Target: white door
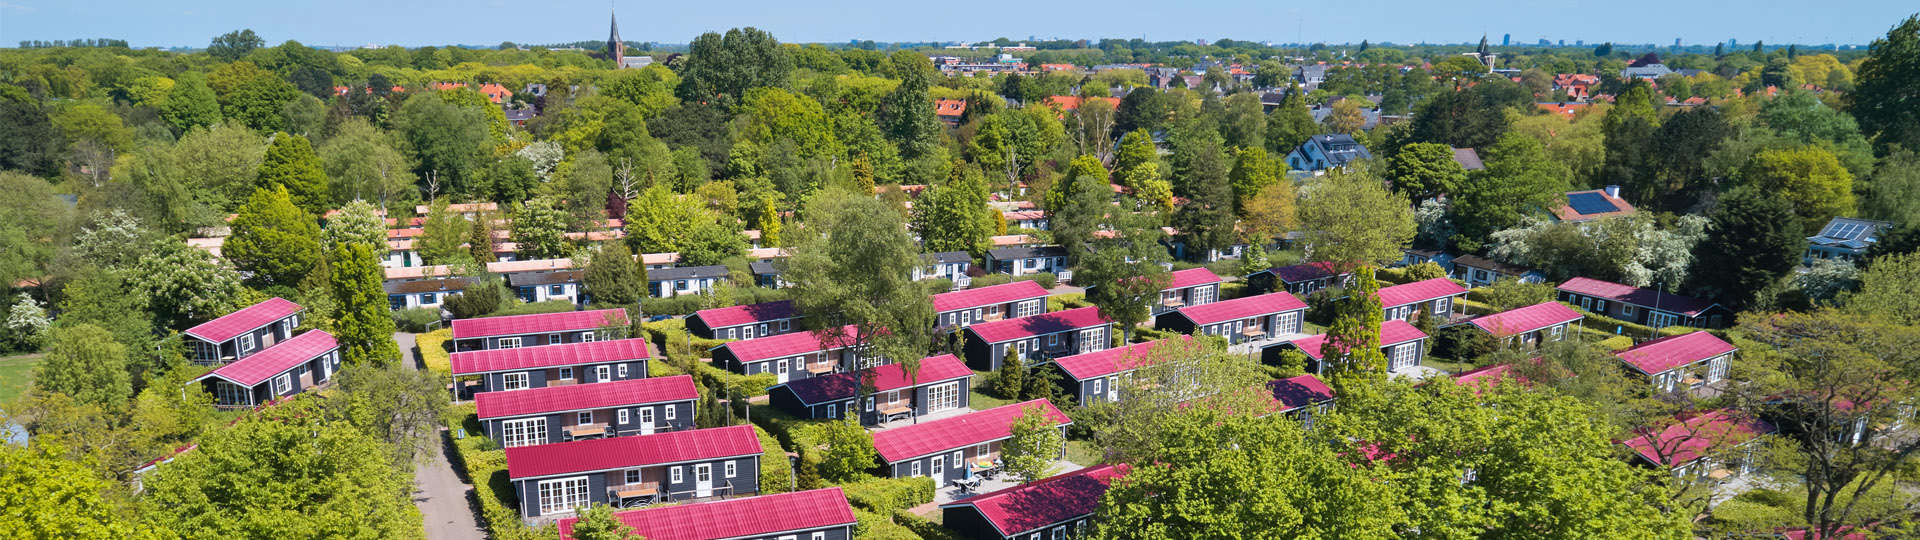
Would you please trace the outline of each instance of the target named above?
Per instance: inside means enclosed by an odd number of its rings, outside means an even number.
[[[639,421],[639,428],[642,435],[651,435],[654,431],[654,426],[655,418],[654,409],[650,407],[640,408]]]
[[[699,464],[694,466],[695,482],[695,491],[696,497],[704,498],[712,496],[713,481],[711,464]]]
[[[776,362],[776,368],[775,372],[777,377],[777,382],[781,383],[785,383],[789,381],[789,364],[787,360],[783,359]]]
[[[945,456],[935,456],[931,462],[931,475],[934,479],[937,485],[943,482],[944,478],[944,472]]]

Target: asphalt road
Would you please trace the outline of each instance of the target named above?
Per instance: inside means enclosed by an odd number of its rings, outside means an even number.
[[[445,456],[451,449],[451,440],[443,429],[441,433],[442,444],[435,447],[434,453],[416,467],[413,499],[423,518],[427,540],[466,540],[487,537],[477,522],[472,486],[462,481]],[[413,352],[415,345],[414,334],[397,332],[394,337],[404,356],[403,365],[416,369],[423,367]]]

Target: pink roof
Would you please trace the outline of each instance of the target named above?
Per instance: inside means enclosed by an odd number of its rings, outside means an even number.
[[[1647,434],[1622,442],[1651,463],[1672,467],[1689,463],[1718,448],[1743,443],[1760,435],[1775,432],[1774,426],[1762,420],[1750,418],[1726,411],[1712,411],[1670,425],[1657,434]]]
[[[1481,317],[1471,320],[1472,324],[1498,337],[1503,337],[1541,330],[1560,324],[1580,320],[1583,315],[1561,303],[1553,301],[1541,303]]]
[[[1686,296],[1583,277],[1575,277],[1558,286],[1558,290],[1650,308],[1657,308],[1661,310],[1686,315],[1690,317],[1697,316],[1708,308],[1715,306],[1713,302]]]
[[[972,506],[996,528],[1000,536],[1009,537],[1090,515],[1097,509],[1100,500],[1114,479],[1124,476],[1128,470],[1127,464],[1118,464],[1087,468],[953,502],[941,507]]]
[[[514,480],[725,458],[760,455],[764,451],[751,424],[726,427],[677,431],[647,435],[614,437],[509,448],[505,449],[509,475]]]
[[[1285,412],[1333,399],[1334,395],[1329,386],[1313,374],[1304,374],[1290,378],[1272,381],[1267,385],[1275,401],[1281,405],[1276,412]]]
[[[474,396],[478,419],[504,418],[580,410],[598,409],[654,403],[696,400],[699,396],[690,374],[667,377],[634,379],[607,382],[479,393]]]
[[[1097,377],[1134,370],[1144,365],[1152,349],[1168,341],[1163,339],[1092,352],[1058,358],[1053,361],[1074,379],[1083,381]],[[1181,340],[1188,341],[1192,339],[1190,335],[1180,335]]]
[[[973,325],[967,328],[968,332],[973,333],[988,343],[995,343],[1028,337],[1059,333],[1079,329],[1111,324],[1099,311],[1096,306],[1080,308]]]
[[[721,328],[766,322],[797,317],[798,313],[791,299],[779,301],[702,310],[694,314],[710,328]]]
[[[1434,278],[1426,280],[1381,288],[1376,293],[1384,308],[1388,308],[1437,299],[1442,297],[1466,294],[1466,289],[1446,278]]]
[[[608,318],[613,318],[613,324],[626,325],[628,320],[625,309],[609,309],[467,319],[457,319],[452,322],[452,339],[463,339],[597,329],[609,324]]]
[[[1453,377],[1455,383],[1465,386],[1470,386],[1478,388],[1497,383],[1507,377],[1513,377],[1518,382],[1526,383],[1525,381],[1512,374],[1512,364],[1495,364],[1459,374]]]
[[[1306,304],[1289,293],[1283,291],[1179,308],[1178,312],[1199,326],[1242,319],[1277,313],[1308,309]]]
[[[283,298],[274,297],[195,326],[183,332],[211,343],[222,343],[250,331],[260,328],[287,317],[302,310],[301,306]]]
[[[1048,291],[1034,281],[1023,280],[998,285],[937,294],[932,296],[932,303],[936,313],[1008,303],[1027,299],[1048,297]]]
[[[909,378],[903,365],[889,364],[878,366],[871,369],[873,391],[882,392],[970,377],[973,373],[967,366],[953,355],[945,354],[923,358],[915,377]],[[858,376],[853,373],[835,373],[829,375],[799,379],[785,384],[801,401],[809,405],[854,397],[859,386]]]
[[[1732,352],[1738,348],[1706,331],[1697,331],[1687,334],[1666,337],[1644,342],[1616,353],[1619,358],[1646,374],[1655,374]]]
[[[727,342],[719,347],[730,351],[738,362],[748,362],[813,353],[843,348],[858,339],[856,325],[843,326],[837,342],[830,343],[826,340],[835,338],[823,330],[803,331],[751,339]]]
[[[1215,274],[1209,269],[1202,267],[1188,269],[1171,272],[1171,282],[1167,289],[1178,289],[1222,282],[1222,278]]]
[[[464,375],[504,371],[522,370],[646,359],[650,357],[647,340],[642,338],[625,339],[516,348],[455,352],[450,355],[451,370],[454,375]]]
[[[884,462],[892,463],[1011,437],[1011,425],[1029,407],[1037,407],[1059,425],[1071,424],[1071,419],[1045,399],[1037,399],[943,419],[881,431],[874,435],[874,445]]]
[[[1382,323],[1380,333],[1380,342],[1382,347],[1408,342],[1428,337],[1425,333],[1403,320],[1393,319]],[[1316,360],[1322,359],[1321,349],[1328,337],[1324,334],[1318,334],[1295,340],[1291,342],[1304,353]]]
[[[726,500],[631,510],[613,513],[614,517],[632,528],[642,538],[650,540],[706,540],[720,538],[766,537],[788,532],[853,525],[856,519],[841,487],[766,495]],[[562,537],[570,539],[577,517],[558,520],[557,527]]]
[[[332,334],[319,330],[312,330],[273,345],[264,350],[220,367],[198,378],[218,377],[245,386],[253,386],[286,372],[316,357],[337,349],[337,342]]]

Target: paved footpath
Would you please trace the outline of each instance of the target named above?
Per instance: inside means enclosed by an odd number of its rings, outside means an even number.
[[[467,540],[487,537],[477,522],[475,506],[471,503],[473,488],[462,481],[445,456],[451,449],[451,442],[444,430],[440,433],[442,444],[433,446],[433,454],[426,460],[416,466],[414,500],[423,517],[426,535],[429,540]],[[409,333],[395,333],[394,338],[404,354],[403,364],[414,369],[422,368],[413,352],[415,344],[414,335]]]

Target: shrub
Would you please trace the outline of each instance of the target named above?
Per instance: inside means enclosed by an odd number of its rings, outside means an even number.
[[[1085,307],[1093,305],[1086,298],[1085,293],[1068,293],[1048,297],[1049,311],[1056,311]]]
[[[1014,277],[1008,274],[996,273],[990,273],[979,277],[973,278],[970,282],[969,288],[981,288],[1008,283],[1014,281]]]
[[[500,310],[512,302],[513,296],[499,278],[487,277],[472,282],[459,294],[449,296],[443,301],[443,305],[456,319],[482,317]]]
[[[1492,337],[1472,325],[1462,324],[1441,329],[1435,337],[1433,356],[1458,361],[1471,361],[1494,351],[1498,345]]]
[[[895,510],[906,509],[933,501],[936,488],[933,478],[925,477],[909,477],[905,478],[873,478],[841,484],[851,505],[857,509],[878,513],[889,513]]]
[[[1402,284],[1414,281],[1408,274],[1408,270],[1404,268],[1376,268],[1375,273],[1376,279],[1393,283],[1394,284]]]
[[[904,527],[921,539],[934,540],[961,540],[955,532],[907,510],[895,510],[891,515],[895,524]]]
[[[1620,335],[1613,335],[1599,341],[1594,344],[1603,350],[1612,351],[1622,350],[1630,347],[1634,344],[1632,338]]]
[[[1406,267],[1401,278],[1408,282],[1420,281],[1428,279],[1447,277],[1446,271],[1439,265],[1431,261],[1423,261],[1423,262]]]
[[[853,537],[868,540],[878,539],[883,540],[919,540],[920,536],[908,528],[891,522],[888,514],[868,512],[856,509],[854,512],[857,520]]]
[[[1334,288],[1325,288],[1309,294],[1305,300],[1309,307],[1305,315],[1306,321],[1318,325],[1325,326],[1330,324],[1337,313],[1338,304],[1337,300],[1344,296],[1344,292]]]
[[[562,300],[552,300],[543,302],[531,303],[515,302],[510,306],[483,316],[490,317],[568,312],[576,309],[575,305],[568,301]]]
[[[767,431],[756,425],[754,429],[763,449],[760,469],[759,489],[762,494],[784,493],[792,490],[792,465],[779,441]]]
[[[445,376],[450,375],[450,355],[447,345],[451,335],[451,329],[442,329],[416,335],[415,340],[416,346],[419,350],[419,357],[428,371]]]
[[[683,295],[670,298],[646,298],[642,300],[641,307],[643,313],[647,315],[688,315],[706,308],[707,297],[699,295]]]
[[[1053,289],[1058,283],[1058,278],[1054,273],[1044,272],[1031,274],[1017,277],[1018,279],[1034,281],[1047,289]]]
[[[433,327],[442,322],[439,308],[412,308],[393,312],[392,317],[398,330],[404,332],[417,333],[429,331]]]

